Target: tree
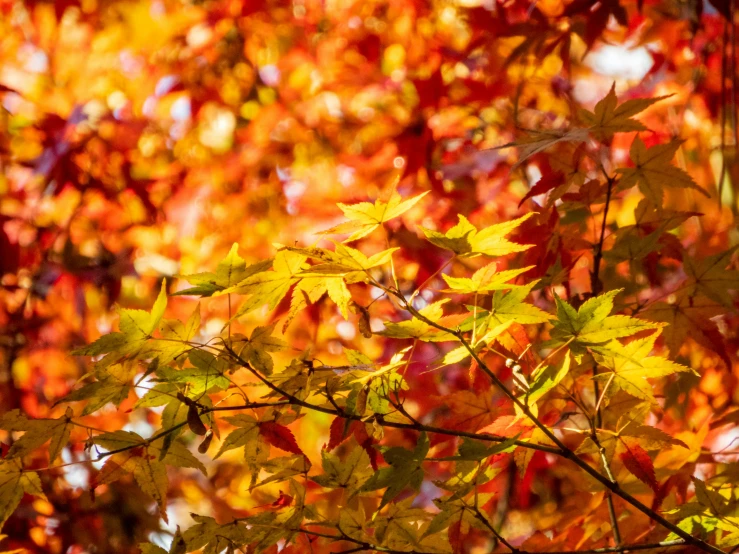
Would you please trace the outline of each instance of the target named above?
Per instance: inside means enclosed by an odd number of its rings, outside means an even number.
[[[736,125],[733,5],[727,4],[576,2],[514,2],[474,8],[411,2],[350,3],[332,10],[318,3],[214,3],[8,4],[7,30],[16,40],[32,29],[21,70],[3,87],[8,195],[3,201],[3,335],[6,372],[0,468],[0,514],[7,550],[143,552],[525,552],[725,551],[739,544],[735,453],[737,320],[734,158]],[[591,69],[593,56],[630,41],[654,63],[634,87],[604,81]],[[677,66],[688,60],[697,70],[687,78]],[[591,100],[580,87],[603,91]]]

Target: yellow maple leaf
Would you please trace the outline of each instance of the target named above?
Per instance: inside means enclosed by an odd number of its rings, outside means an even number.
[[[579,112],[580,119],[589,127],[589,131],[599,138],[609,137],[617,132],[645,131],[646,127],[640,122],[630,118],[643,111],[653,104],[669,96],[664,96],[652,98],[642,98],[629,100],[618,105],[614,83],[608,94],[596,104],[593,112],[584,109]]]
[[[514,243],[504,238],[534,214],[529,213],[521,217],[513,220],[492,225],[483,229],[479,230],[462,215],[459,215],[459,223],[444,233],[421,227],[426,237],[432,244],[451,251],[461,257],[474,257],[482,254],[490,256],[502,256],[508,254],[527,250],[533,246]]]
[[[670,164],[671,161],[681,144],[681,140],[674,140],[668,143],[647,148],[642,140],[637,136],[633,142],[630,151],[630,157],[635,166],[631,168],[620,168],[615,171],[622,176],[619,182],[619,189],[626,189],[636,184],[644,195],[657,207],[662,206],[663,190],[666,187],[693,188],[708,197],[708,194],[694,182],[691,176],[683,170]]]
[[[337,204],[349,221],[338,225],[320,233],[322,234],[337,234],[352,233],[344,242],[352,242],[368,235],[383,223],[401,215],[410,209],[430,191],[428,191],[404,201],[394,189],[387,203],[377,199],[374,203],[365,202],[349,205],[339,203]]]

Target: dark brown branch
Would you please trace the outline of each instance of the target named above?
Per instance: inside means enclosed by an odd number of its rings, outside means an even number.
[[[502,392],[543,432],[560,450],[557,454],[571,461],[612,492],[643,513],[683,539],[686,543],[692,545],[701,550],[715,554],[725,554],[722,550],[700,539],[694,537],[641,502],[580,458],[570,449],[545,425],[533,414],[527,405],[514,395],[499,378],[479,356],[467,341],[461,331],[450,329],[427,318],[406,301],[405,297],[398,291],[390,289],[385,289],[391,294],[398,298],[405,309],[418,319],[435,328],[456,337],[464,346],[481,369]],[[621,550],[605,550],[608,552]]]

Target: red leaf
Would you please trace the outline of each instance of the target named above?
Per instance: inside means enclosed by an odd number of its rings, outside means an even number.
[[[656,479],[652,461],[648,454],[642,447],[637,444],[626,445],[627,450],[620,454],[620,458],[626,468],[641,481],[648,485],[656,494],[658,491],[658,485]]]
[[[355,421],[352,424],[353,433],[355,438],[360,445],[368,454],[372,468],[377,471],[378,467],[379,451],[373,446],[374,442],[371,436],[367,432],[364,423]]]
[[[464,546],[466,535],[461,532],[461,528],[462,520],[457,520],[448,527],[448,538],[454,554],[462,554],[465,550]]]
[[[273,422],[263,422],[259,424],[260,429],[260,433],[271,445],[284,451],[305,456],[297,443],[292,431],[286,427]]]
[[[280,491],[280,494],[277,500],[272,503],[271,506],[276,508],[280,508],[287,507],[291,505],[293,501],[293,496],[287,495]]]
[[[542,176],[522,199],[519,204],[519,207],[528,199],[533,197],[550,191],[565,183],[565,175],[561,172],[557,171],[557,172],[548,173]]]
[[[348,438],[351,428],[351,421],[337,416],[333,421],[330,427],[330,439],[327,448],[328,450],[332,450],[338,446]]]

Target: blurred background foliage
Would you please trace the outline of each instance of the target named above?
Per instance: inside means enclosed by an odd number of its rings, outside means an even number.
[[[397,263],[399,276],[411,291],[446,261],[440,250],[424,246],[411,222],[431,228],[447,228],[461,214],[487,224],[520,216],[519,203],[537,180],[551,172],[547,159],[534,156],[516,168],[516,149],[492,149],[518,138],[522,129],[560,128],[615,87],[620,98],[670,96],[642,116],[654,145],[679,135],[684,141],[675,159],[712,198],[677,189],[667,192],[665,207],[707,214],[684,224],[674,238],[690,251],[704,255],[728,248],[739,239],[734,221],[739,193],[739,166],[736,159],[736,64],[730,47],[729,3],[670,0],[535,1],[307,0],[62,0],[57,2],[0,0],[0,406],[41,417],[55,413],[54,402],[69,392],[89,368],[69,351],[116,328],[115,305],[149,309],[164,276],[172,293],[187,286],[173,276],[211,270],[237,241],[248,264],[272,255],[274,244],[314,244],[317,232],[343,220],[334,203],[375,199],[396,181],[404,197],[431,189],[429,199],[392,223],[392,240],[415,255]],[[149,501],[129,479],[102,488],[94,501],[86,491],[92,469],[79,466],[42,474],[48,501],[28,498],[6,525],[4,548],[56,553],[137,551],[137,543],[186,521],[188,512],[230,515],[273,501],[279,493],[269,486],[245,496],[248,478],[234,457],[211,463],[210,478],[181,472],[171,481],[170,526],[161,527]],[[738,318],[732,315],[674,339],[673,349],[703,371],[688,399],[684,389],[670,392],[694,426],[739,401],[735,374],[719,358],[736,360]],[[526,205],[539,213],[528,232],[538,233],[542,242],[527,254],[546,285],[565,287],[572,295],[588,291],[592,243],[598,237],[588,214],[569,214],[561,223],[579,231],[562,234],[557,211],[537,197]],[[328,361],[361,342],[363,351],[380,358],[392,355],[382,338],[362,339],[330,303],[318,303],[300,315],[285,334],[296,352],[308,348]],[[405,378],[429,393],[418,409],[433,409],[433,397],[473,387],[464,371],[442,373],[411,372]],[[95,428],[153,430],[161,416],[154,410],[135,418],[127,412],[136,400],[134,393],[118,410],[112,408],[88,419]],[[297,423],[299,442],[318,446],[305,452],[316,463],[331,420],[313,414]],[[203,304],[206,333],[217,334],[228,317],[225,300]],[[609,223],[632,225],[639,194],[632,191],[610,212]],[[525,495],[515,500],[509,521],[526,531],[547,511],[515,510],[530,501]],[[170,316],[186,320],[196,301],[184,296],[170,301]],[[239,322],[245,328],[286,315],[285,304],[273,316],[257,310]],[[627,158],[632,135],[620,134],[613,141],[614,157]],[[65,462],[83,457],[84,429],[74,430],[80,450],[64,450]],[[639,276],[658,288],[669,284],[647,268]],[[723,435],[705,443],[726,447],[734,437]],[[564,172],[572,147],[560,144]],[[613,286],[621,284],[616,273],[605,276]]]

